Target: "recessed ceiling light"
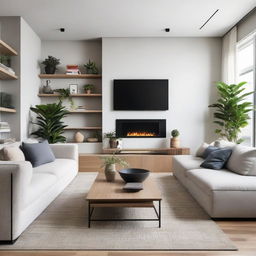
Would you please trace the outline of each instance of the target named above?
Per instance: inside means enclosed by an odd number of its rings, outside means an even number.
[[[60,32],[65,32],[65,28],[60,28],[60,30],[59,28]]]
[[[164,31],[168,33],[169,31],[170,33],[170,28],[165,28]]]

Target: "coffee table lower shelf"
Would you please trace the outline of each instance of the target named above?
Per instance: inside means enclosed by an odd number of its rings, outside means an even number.
[[[96,221],[157,221],[158,223],[158,227],[161,228],[161,199],[159,200],[149,201],[135,202],[122,202],[102,201],[92,201],[88,200],[88,228],[92,227],[91,226],[91,222]],[[153,208],[156,214],[157,218],[153,219],[96,219],[92,218],[93,214],[95,208],[116,208],[114,207],[131,208]],[[158,201],[158,212],[154,204],[154,201]]]

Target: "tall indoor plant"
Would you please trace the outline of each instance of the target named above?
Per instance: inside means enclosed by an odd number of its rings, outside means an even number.
[[[33,112],[37,114],[37,122],[33,124],[39,125],[39,129],[31,134],[31,135],[35,135],[37,137],[48,140],[49,143],[51,143],[66,142],[66,138],[62,135],[64,132],[64,128],[68,125],[64,125],[63,118],[68,115],[69,112],[66,110],[64,106],[63,107],[60,101],[58,104],[54,103],[53,104],[39,105],[30,108]]]
[[[231,84],[229,85],[223,82],[219,82],[216,84],[218,92],[220,96],[216,103],[210,105],[209,107],[215,108],[214,117],[216,120],[213,122],[219,126],[219,128],[215,130],[215,133],[228,140],[237,143],[241,143],[243,140],[239,138],[239,134],[242,128],[246,127],[250,118],[248,113],[254,110],[254,106],[252,102],[246,101],[246,97],[254,93],[253,91],[251,92],[245,93],[245,89],[246,82],[242,82],[238,84]]]

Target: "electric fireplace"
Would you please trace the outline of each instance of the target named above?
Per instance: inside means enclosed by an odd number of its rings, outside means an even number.
[[[117,119],[116,122],[116,136],[120,138],[165,138],[166,136],[166,120],[164,119]]]

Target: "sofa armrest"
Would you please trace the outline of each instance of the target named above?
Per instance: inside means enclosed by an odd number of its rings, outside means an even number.
[[[0,240],[4,240],[8,241],[13,239],[11,227],[15,228],[15,223],[19,218],[19,214],[24,207],[24,198],[26,197],[27,189],[31,181],[32,177],[33,171],[31,163],[26,161],[22,162],[8,161],[0,161],[0,209]]]
[[[78,162],[78,146],[75,144],[50,144],[50,146],[56,158],[72,159]]]

